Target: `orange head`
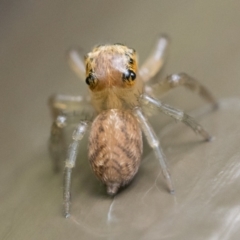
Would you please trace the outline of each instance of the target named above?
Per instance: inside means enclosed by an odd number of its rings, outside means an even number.
[[[101,45],[96,47],[85,57],[86,71],[86,82],[89,86],[92,91],[100,91],[107,88],[117,87],[124,88],[128,88],[134,85],[136,77],[137,71],[137,66],[136,55],[135,50],[132,49],[120,44],[115,44],[113,45]]]

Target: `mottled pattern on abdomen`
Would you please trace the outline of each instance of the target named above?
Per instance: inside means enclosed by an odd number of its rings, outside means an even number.
[[[142,152],[142,135],[140,126],[135,117],[131,113],[130,111],[125,111],[117,109],[111,109],[102,112],[97,116],[92,125],[89,140],[89,159],[93,170],[95,174],[107,187],[108,193],[112,195],[116,193],[120,187],[129,183],[137,172],[140,164]]]

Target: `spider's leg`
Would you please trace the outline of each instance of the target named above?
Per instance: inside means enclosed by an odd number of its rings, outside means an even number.
[[[160,36],[160,37],[157,42],[155,47],[152,52],[140,68],[139,73],[144,82],[147,82],[159,72],[164,64],[166,57],[167,50],[169,43],[169,41],[167,37],[165,36]]]
[[[71,187],[71,179],[72,169],[75,165],[77,155],[80,141],[83,137],[88,127],[89,123],[90,122],[85,121],[81,121],[76,128],[73,133],[72,138],[72,142],[69,147],[68,150],[67,157],[65,162],[64,175],[63,194],[63,213],[66,218],[70,216],[70,203],[71,191],[70,193]]]
[[[81,95],[77,96],[68,95],[60,94],[55,94],[57,95],[52,95],[49,99],[49,106],[52,113],[53,117],[54,118],[60,114],[58,113],[67,112],[65,113],[75,112],[79,112],[83,109],[81,108],[86,108],[86,105],[90,105],[90,101],[82,96]]]
[[[67,55],[69,64],[72,69],[77,75],[80,79],[85,80],[86,76],[85,75],[85,64],[83,58],[80,54],[76,49],[71,49],[68,53]]]
[[[58,172],[60,168],[59,163],[59,159],[60,161],[62,154],[63,156],[63,132],[62,132],[64,127],[66,126],[67,120],[66,116],[61,114],[60,114],[53,123],[51,129],[50,137],[49,142],[49,152],[52,158],[54,171]]]
[[[159,161],[163,174],[166,180],[166,182],[171,193],[174,193],[174,189],[173,185],[168,168],[166,162],[166,158],[162,150],[160,145],[159,140],[150,124],[147,119],[143,114],[140,108],[138,107],[133,109],[134,114],[138,120],[144,133],[149,144],[152,148],[154,151],[156,157]]]
[[[206,141],[210,141],[212,138],[210,134],[199,124],[195,121],[196,120],[185,113],[181,110],[174,108],[166,104],[165,104],[158,100],[145,94],[142,94],[140,100],[140,102],[144,105],[154,108],[156,108],[167,115],[170,116],[176,120],[183,122],[185,124],[191,128],[197,133],[201,135]]]
[[[87,120],[91,121],[94,115],[94,111],[90,104],[87,100],[80,96],[60,95],[55,95],[50,98],[49,103],[50,108],[54,119],[51,129],[51,133],[49,143],[49,151],[52,157],[54,170],[58,171],[60,167],[58,162],[63,154],[64,144],[64,138],[63,129],[70,123],[75,123],[81,120]]]
[[[150,92],[152,91],[155,96],[159,96],[165,93],[166,93],[172,89],[181,86],[183,86],[189,89],[194,92],[198,93],[203,99],[210,103],[215,107],[219,106],[218,105],[217,101],[210,91],[197,80],[185,73],[180,73],[176,74],[173,74],[167,77],[163,80],[158,83],[151,86],[150,88]]]

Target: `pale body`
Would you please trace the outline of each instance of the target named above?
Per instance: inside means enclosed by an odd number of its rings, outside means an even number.
[[[99,114],[93,122],[90,133],[89,142],[89,159],[93,170],[96,175],[107,187],[107,192],[111,195],[116,194],[119,188],[129,183],[137,172],[140,164],[142,151],[142,137],[140,125],[137,120],[132,114],[131,109],[139,104],[139,97],[143,92],[143,81],[139,78],[130,81],[124,78],[124,74],[130,69],[137,71],[135,51],[124,46],[120,45],[106,45],[95,48],[92,52],[88,54],[85,60],[86,64],[86,72],[89,73],[94,80],[93,84],[90,83],[90,91],[91,101],[94,107]]]

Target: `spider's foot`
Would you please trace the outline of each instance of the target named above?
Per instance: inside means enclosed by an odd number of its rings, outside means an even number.
[[[170,189],[170,194],[174,195],[175,194],[175,190],[173,188],[171,191]]]
[[[71,217],[70,216],[70,213],[64,213],[64,217],[67,218]]]
[[[219,102],[215,102],[212,107],[213,112],[214,111],[219,109],[220,107],[220,103]]]
[[[207,138],[206,141],[211,142],[215,140],[215,137],[213,136],[209,136],[208,140]]]

